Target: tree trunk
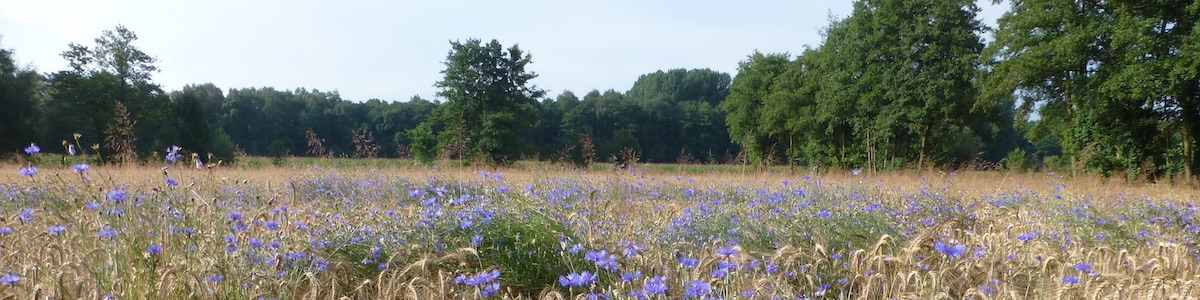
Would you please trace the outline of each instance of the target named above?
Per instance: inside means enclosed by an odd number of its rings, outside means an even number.
[[[1181,127],[1181,132],[1183,152],[1183,157],[1184,173],[1186,177],[1186,183],[1193,183],[1194,173],[1193,168],[1195,164],[1194,138],[1194,131],[1197,128],[1194,123],[1194,118],[1198,112],[1197,105],[1192,101],[1194,96],[1190,95],[1184,95],[1188,98],[1179,99],[1182,104]],[[1190,92],[1185,94],[1195,94]]]
[[[920,141],[920,145],[917,170],[919,174],[923,173],[926,165],[926,161],[928,140],[929,130],[930,132],[929,126],[925,126],[922,130]]]

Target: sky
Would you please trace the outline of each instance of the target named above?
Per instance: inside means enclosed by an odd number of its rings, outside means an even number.
[[[593,89],[627,91],[641,74],[678,68],[707,68],[736,75],[737,64],[754,51],[799,53],[821,43],[820,32],[832,19],[849,16],[852,0],[820,1],[786,0],[754,1],[617,0],[603,1],[309,1],[254,1],[236,0],[190,1],[130,0],[113,1],[77,0],[0,0],[0,47],[13,50],[18,64],[30,66],[45,74],[69,68],[61,55],[71,42],[91,47],[95,38],[121,24],[139,36],[134,46],[157,59],[159,70],[152,78],[168,92],[190,84],[212,83],[222,88],[272,87],[278,89],[304,88],[338,92],[343,99],[361,101],[372,99],[403,101],[417,95],[426,99],[436,99],[435,82],[441,79],[451,41],[495,39],[507,47],[516,44],[533,58],[527,69],[540,75],[532,82],[552,97],[567,89],[581,95]],[[991,27],[1008,7],[980,1],[980,18]]]

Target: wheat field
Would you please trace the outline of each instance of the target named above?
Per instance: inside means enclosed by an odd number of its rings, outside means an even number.
[[[36,174],[24,176],[17,165],[5,165],[0,184],[0,299],[508,299],[1194,299],[1200,297],[1197,190],[1187,186],[1136,184],[1092,178],[1070,178],[1050,173],[1017,174],[996,172],[852,174],[848,172],[804,173],[670,173],[640,170],[580,171],[553,166],[507,169],[416,167],[381,168],[298,165],[194,169],[183,163],[140,167],[91,166],[82,171],[72,166],[40,166]]]

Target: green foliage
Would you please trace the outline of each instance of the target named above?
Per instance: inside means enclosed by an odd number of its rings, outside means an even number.
[[[1018,148],[1013,150],[1007,154],[1004,160],[1004,167],[1009,170],[1022,171],[1028,170],[1029,167],[1027,163],[1027,160],[1029,156],[1026,151],[1020,148]]]
[[[211,152],[212,131],[205,117],[202,95],[197,89],[190,85],[184,87],[183,91],[175,92],[171,94],[172,105],[170,122],[171,126],[162,129],[167,132],[161,134],[185,149],[204,155]]]
[[[434,135],[431,123],[425,122],[412,129],[405,132],[410,142],[408,146],[414,158],[425,164],[431,163],[437,157],[437,140]]]
[[[222,129],[218,128],[211,134],[211,141],[209,149],[211,153],[213,153],[216,158],[228,162],[234,162],[237,154],[237,146],[229,135]]]
[[[282,166],[290,152],[284,143],[283,140],[277,139],[271,143],[270,148],[272,160],[272,164],[278,166]]]
[[[541,214],[530,212],[513,212],[498,215],[491,221],[481,225],[483,230],[478,234],[483,238],[477,249],[482,266],[495,266],[502,270],[502,278],[505,283],[525,294],[535,294],[543,288],[556,285],[558,276],[569,274],[571,265],[583,265],[582,256],[568,254],[562,251],[558,241],[561,236],[573,240],[573,233],[560,223]]]
[[[26,70],[18,67],[13,59],[13,52],[6,49],[0,48],[0,136],[4,137],[0,142],[1,156],[22,148],[34,141],[38,134],[36,123],[38,112],[36,93],[40,80],[40,76],[32,70]]]
[[[537,100],[546,92],[529,83],[537,74],[525,70],[532,58],[515,45],[506,49],[495,39],[485,45],[478,39],[469,39],[464,42],[451,42],[451,50],[445,62],[444,78],[435,85],[441,89],[438,94],[446,99],[446,103],[438,107],[432,118],[447,128],[440,136],[442,145],[458,145],[466,156],[491,164],[507,164],[519,157],[519,145],[518,132],[531,127],[537,116]]]
[[[1016,94],[1022,100],[1021,108],[1026,116],[1036,113],[1038,117],[1030,132],[1030,140],[1053,140],[1061,144],[1061,161],[1073,172],[1089,170],[1102,174],[1111,174],[1123,170],[1134,179],[1155,175],[1169,168],[1168,153],[1177,148],[1184,175],[1191,178],[1196,164],[1194,145],[1197,128],[1194,121],[1200,114],[1200,97],[1195,93],[1200,79],[1196,71],[1196,55],[1194,51],[1178,51],[1194,46],[1195,28],[1200,15],[1195,3],[1188,1],[1168,1],[1138,4],[1111,2],[1040,0],[1014,2],[1010,11],[999,19],[995,42],[984,53],[991,61],[985,85],[985,97]],[[1036,153],[1040,157],[1058,155]]]

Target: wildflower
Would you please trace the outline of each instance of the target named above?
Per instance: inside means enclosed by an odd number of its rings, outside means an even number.
[[[165,156],[166,160],[173,163],[179,161],[177,160],[181,157],[178,151],[183,149],[176,145],[171,145],[173,146],[168,147],[166,151],[167,153]]]
[[[207,277],[206,280],[211,283],[217,283],[223,281],[224,277],[223,275],[218,274],[214,274],[212,275]]]
[[[255,237],[253,237],[248,240],[248,244],[253,248],[260,248],[264,245],[264,241],[262,239]]]
[[[587,271],[584,271],[579,273],[573,273],[563,276],[559,276],[559,283],[565,287],[582,286],[590,285],[592,283],[596,280],[596,274],[591,273]]]
[[[711,291],[712,287],[708,282],[700,280],[694,280],[685,287],[685,298],[695,298],[706,294]]]
[[[65,231],[65,226],[61,225],[52,225],[48,227],[49,232],[51,233],[58,234]]]
[[[84,163],[79,163],[81,164],[75,164],[73,167],[74,171],[79,172],[84,172],[90,169],[90,167],[88,164]]]
[[[471,286],[479,286],[487,284],[492,282],[499,278],[501,272],[497,269],[492,269],[494,270],[482,272],[473,276],[460,275],[460,278],[456,278],[456,282],[461,284],[465,284]]]
[[[757,291],[753,290],[746,290],[741,293],[741,295],[744,297],[748,298],[752,298],[756,296],[757,295]]]
[[[948,244],[938,240],[935,244],[935,248],[940,251],[952,258],[958,257],[959,256],[966,252],[966,246],[961,244],[952,242]]]
[[[160,254],[163,250],[163,247],[159,245],[155,244],[151,244],[147,246],[147,252],[151,254],[152,255],[156,255]]]
[[[33,221],[35,212],[33,209],[29,208],[25,208],[18,214],[17,219],[22,222],[24,223],[28,223]]]
[[[1025,234],[1018,235],[1017,239],[1023,242],[1026,242],[1031,241],[1037,237],[1032,233],[1023,233]]]
[[[179,184],[179,182],[175,179],[170,177],[166,177],[165,180],[168,185],[173,187],[174,186],[178,186]]]
[[[243,215],[241,211],[239,210],[235,210],[227,212],[227,217],[232,221],[237,221],[241,219],[242,219]]]
[[[11,227],[7,226],[0,226],[0,235],[6,235],[13,232],[13,230]]]
[[[6,271],[5,275],[1,276],[0,277],[0,284],[14,285],[15,283],[19,282],[20,278],[21,277],[17,275]]]
[[[680,263],[684,266],[688,268],[695,268],[698,264],[699,263],[698,259],[694,258],[686,257],[684,257],[680,259]]]
[[[580,252],[584,249],[584,246],[580,243],[576,244],[575,244],[568,248],[568,252],[572,254],[576,254]]]
[[[41,149],[35,144],[31,143],[30,146],[24,148],[24,152],[25,152],[30,155],[32,155],[40,152]]]
[[[986,295],[991,295],[996,293],[997,291],[996,289],[990,286],[986,285],[979,285],[977,289],[979,290]]]
[[[605,269],[616,272],[618,265],[615,255],[610,254],[605,250],[596,250],[594,251],[589,251],[585,256],[586,259],[593,262],[598,266]]]
[[[818,290],[813,294],[819,297],[824,296],[827,291],[831,288],[831,285],[827,283],[823,283],[818,285]]]
[[[740,252],[740,249],[735,247],[730,247],[726,246],[719,249],[717,250],[718,254],[725,256],[731,256],[736,254]]]
[[[1080,282],[1080,278],[1076,276],[1072,276],[1068,275],[1063,278],[1063,282],[1067,284],[1077,284]]]
[[[639,270],[634,270],[636,271],[628,272],[623,272],[621,275],[622,281],[626,281],[626,282],[634,280],[640,277],[641,275],[641,271]]]
[[[856,168],[851,171],[852,175],[857,176],[861,174],[861,169],[857,168]]]
[[[1075,269],[1082,272],[1086,272],[1091,270],[1093,266],[1093,264],[1081,262],[1080,263],[1076,263],[1074,266]]]
[[[31,177],[39,172],[38,171],[34,166],[28,166],[26,167],[20,167],[19,170],[20,174],[24,176]]]
[[[124,190],[118,189],[112,189],[107,193],[107,197],[108,199],[118,203],[122,202],[126,199],[127,195],[127,194]]]
[[[109,239],[111,239],[116,236],[119,232],[108,225],[103,226],[99,231],[99,235],[104,238]]]
[[[269,220],[264,223],[264,227],[271,230],[279,230],[279,224],[277,221],[273,220]]]
[[[667,277],[663,276],[649,278],[643,286],[643,290],[646,294],[651,295],[659,295],[663,294],[667,291],[668,287],[665,281]]]

